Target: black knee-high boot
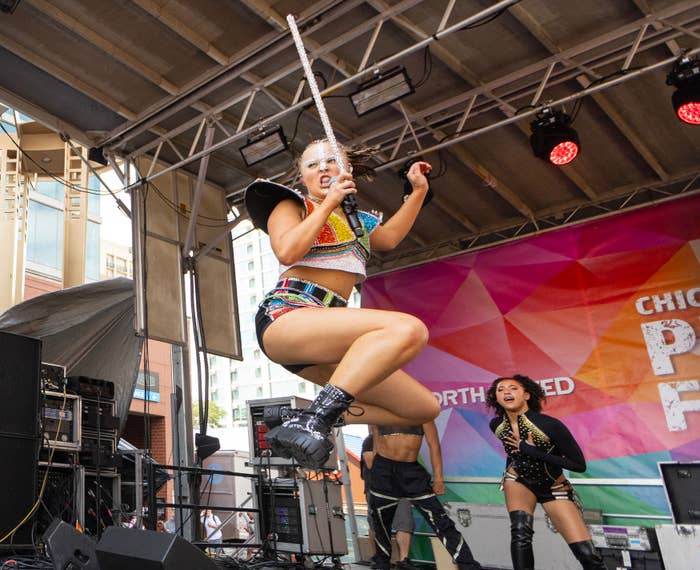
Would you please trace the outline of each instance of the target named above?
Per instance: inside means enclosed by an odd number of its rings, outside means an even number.
[[[511,524],[511,554],[514,570],[534,570],[534,555],[532,545],[532,540],[534,532],[533,527],[533,515],[525,511],[519,510],[509,512]]]
[[[319,468],[327,461],[333,446],[329,436],[331,428],[354,401],[354,397],[343,390],[331,384],[326,384],[309,407],[298,415],[269,431],[265,436],[275,453],[283,457],[292,458],[301,466],[312,468]]]
[[[594,546],[591,540],[569,543],[570,548],[577,559],[581,564],[584,570],[607,570],[603,560],[603,559]]]

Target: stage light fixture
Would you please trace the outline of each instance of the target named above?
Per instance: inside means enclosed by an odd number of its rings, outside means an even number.
[[[239,149],[244,160],[247,166],[251,166],[267,159],[288,149],[288,143],[281,127],[277,126],[270,129],[265,130],[251,138],[248,138],[247,143]]]
[[[361,116],[367,113],[413,93],[414,88],[404,66],[398,66],[382,74],[379,74],[370,80],[360,85],[356,91],[350,94],[351,101],[357,115]]]
[[[563,166],[573,161],[578,155],[580,148],[579,138],[576,130],[571,127],[571,117],[566,113],[545,108],[530,125],[532,132],[530,140],[534,155],[556,166]]]
[[[676,89],[672,96],[672,103],[677,116],[681,121],[693,125],[700,125],[700,60],[681,57],[674,65],[672,71],[668,74],[666,82],[669,85],[673,85]]]
[[[17,7],[21,0],[0,0],[0,12],[11,14],[15,11]]]
[[[198,433],[195,433],[195,446],[198,459],[203,460],[215,453],[220,449],[220,440],[215,437]]]
[[[103,147],[91,147],[88,152],[88,161],[96,162],[104,166],[108,165],[108,161],[105,156]]]

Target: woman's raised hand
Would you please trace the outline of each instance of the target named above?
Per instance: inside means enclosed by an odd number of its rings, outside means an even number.
[[[336,206],[342,202],[346,195],[357,193],[357,189],[352,174],[348,172],[345,172],[338,175],[330,186],[328,191],[327,198],[333,201]]]
[[[427,192],[429,185],[426,175],[430,173],[432,167],[429,163],[422,161],[417,161],[411,165],[407,173],[407,178],[414,190],[423,191]]]

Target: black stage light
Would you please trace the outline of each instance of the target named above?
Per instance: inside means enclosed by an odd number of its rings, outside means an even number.
[[[0,0],[0,12],[12,14],[15,10],[19,4],[20,0]]]
[[[356,91],[350,94],[352,104],[358,116],[362,115],[402,98],[414,92],[413,86],[405,68],[400,65],[386,72],[379,74],[368,81],[360,85]]]
[[[563,166],[573,161],[578,155],[580,148],[579,138],[576,130],[571,127],[571,117],[566,113],[545,108],[530,125],[532,132],[530,141],[533,151],[536,156],[557,166]]]
[[[218,438],[211,436],[198,433],[195,436],[195,446],[198,459],[203,460],[210,456],[220,449],[220,442]]]
[[[284,151],[288,149],[288,143],[281,127],[277,126],[266,130],[248,139],[246,144],[239,149],[247,166],[251,166]]]
[[[666,84],[675,86],[676,90],[672,96],[672,103],[677,116],[681,121],[693,125],[700,125],[700,60],[683,57],[676,61],[671,72],[668,74]]]
[[[103,147],[91,147],[88,152],[88,161],[96,162],[104,166],[108,165],[108,161],[105,156]]]

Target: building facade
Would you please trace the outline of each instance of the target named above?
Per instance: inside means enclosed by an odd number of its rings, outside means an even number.
[[[87,156],[87,149],[72,147],[49,129],[12,110],[0,108],[0,239],[0,312],[26,299],[68,287],[115,277],[132,277],[131,236],[109,236],[120,240],[104,239],[102,235],[101,201],[105,193],[97,177],[92,174],[77,152]],[[152,340],[149,344],[149,383],[141,370],[123,437],[140,449],[149,441],[151,454],[156,461],[166,463],[172,456],[170,397],[172,390],[172,366],[170,345]],[[150,423],[150,437],[145,438],[145,425]],[[149,422],[143,421],[146,410],[150,418]]]

